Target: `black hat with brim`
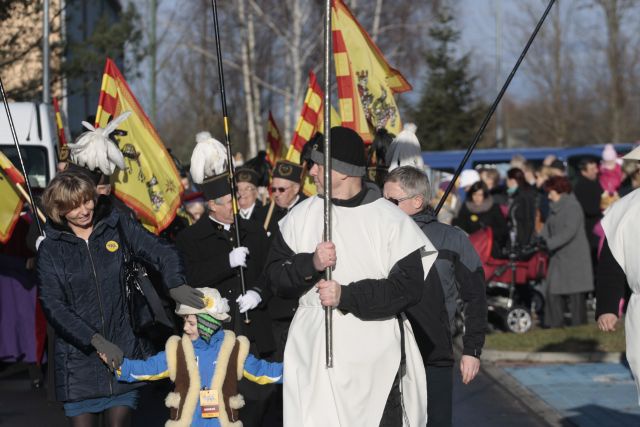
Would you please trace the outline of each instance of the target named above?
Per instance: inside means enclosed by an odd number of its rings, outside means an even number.
[[[259,178],[258,174],[255,170],[248,168],[237,168],[235,177],[237,182],[246,182],[252,184],[257,187],[258,187]]]
[[[205,179],[201,184],[197,184],[197,188],[203,193],[206,200],[214,200],[223,196],[231,194],[231,186],[228,172],[211,177]]]
[[[295,163],[288,161],[279,161],[275,164],[272,176],[274,178],[280,178],[284,179],[300,184],[302,176],[303,170],[301,166]]]
[[[363,177],[366,172],[365,145],[359,134],[350,128],[342,127],[332,127],[330,133],[331,155],[331,168],[336,171],[349,176]],[[311,154],[311,159],[314,163],[322,165],[324,162],[324,139],[320,139]]]

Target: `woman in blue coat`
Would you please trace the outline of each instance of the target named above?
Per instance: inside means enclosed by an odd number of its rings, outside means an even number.
[[[179,302],[203,306],[200,292],[187,286],[183,269],[178,253],[172,245],[148,232],[140,225],[111,207],[107,197],[97,195],[95,185],[87,174],[79,170],[60,173],[49,183],[42,197],[43,207],[48,218],[45,228],[46,237],[39,246],[37,264],[39,280],[39,294],[46,318],[56,332],[54,359],[54,377],[56,398],[64,403],[64,409],[72,426],[92,426],[97,420],[97,414],[104,412],[109,426],[128,425],[137,400],[136,386],[118,383],[97,355],[97,351],[106,355],[112,366],[120,366],[123,356],[138,358],[149,355],[149,350],[143,341],[134,335],[127,311],[120,279],[123,258],[124,232],[131,253],[152,265],[161,273],[172,298]]]

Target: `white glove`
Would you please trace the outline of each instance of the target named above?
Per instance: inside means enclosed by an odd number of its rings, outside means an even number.
[[[36,251],[38,250],[41,243],[45,240],[46,236],[47,235],[39,235],[35,243]]]
[[[262,299],[258,292],[252,290],[248,290],[244,295],[240,295],[236,300],[239,306],[240,313],[244,313],[257,307],[262,300]]]
[[[246,258],[249,253],[248,248],[244,247],[239,247],[233,249],[229,254],[229,262],[231,267],[233,268],[241,266],[245,268],[247,267]]]

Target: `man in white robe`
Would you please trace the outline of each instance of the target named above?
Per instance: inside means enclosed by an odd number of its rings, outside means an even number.
[[[323,242],[323,199],[317,195],[300,203],[280,222],[267,263],[266,274],[275,295],[299,299],[299,306],[290,328],[284,359],[284,426],[340,426],[424,426],[426,422],[426,379],[423,364],[410,326],[404,317],[395,316],[420,299],[424,280],[438,253],[415,223],[395,205],[380,197],[380,191],[364,184],[365,164],[364,144],[357,133],[350,129],[339,127],[331,129],[332,167],[332,242]],[[320,298],[334,298],[339,291],[340,302],[333,314],[333,368],[325,368],[324,312]],[[322,142],[310,155],[315,164],[310,171],[320,192],[324,189]],[[325,267],[333,267],[332,281],[321,280]]]
[[[637,189],[616,202],[606,211],[601,223],[605,233],[605,240],[602,247],[596,280],[596,315],[599,328],[604,331],[614,331],[618,320],[620,298],[625,296],[626,285],[631,289],[631,295],[628,302],[625,321],[626,357],[634,377],[639,395],[639,405],[640,403],[640,268],[638,242],[640,242],[640,189]],[[630,160],[640,160],[640,147],[627,154],[624,158]]]

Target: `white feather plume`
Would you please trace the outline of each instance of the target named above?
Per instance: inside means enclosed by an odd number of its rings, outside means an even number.
[[[424,169],[424,162],[422,158],[422,153],[420,143],[416,135],[417,127],[414,123],[406,123],[401,131],[394,139],[387,152],[386,159],[389,172],[398,167],[403,166],[412,166],[422,170]]]
[[[196,136],[196,145],[192,153],[191,159],[190,172],[194,183],[201,184],[206,178],[221,174],[226,170],[227,158],[227,152],[225,146],[219,141],[212,137],[210,133],[206,132],[199,132]]]
[[[114,119],[104,128],[96,128],[87,122],[83,121],[82,124],[88,131],[83,133],[75,142],[69,144],[70,154],[71,161],[79,166],[84,167],[92,171],[98,169],[105,175],[112,175],[115,171],[116,167],[123,170],[125,167],[123,154],[119,149],[114,142],[109,139],[109,134],[113,132],[117,127],[121,123],[129,117],[131,112],[127,111]]]

